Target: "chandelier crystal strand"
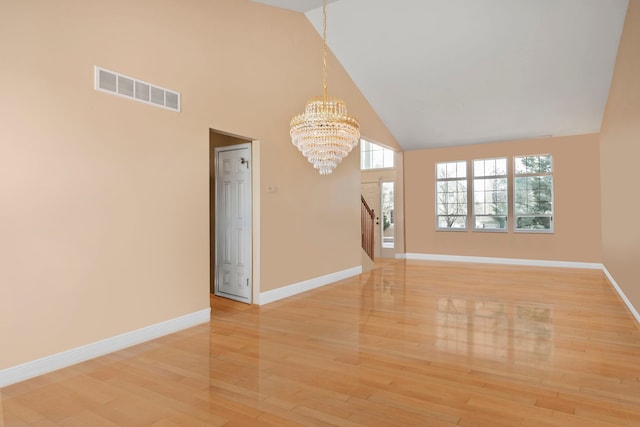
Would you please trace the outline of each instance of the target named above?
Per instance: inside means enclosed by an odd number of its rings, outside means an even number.
[[[323,96],[311,98],[306,104],[305,111],[292,119],[290,126],[290,133],[292,142],[322,175],[329,175],[341,161],[358,143],[360,138],[359,123],[356,118],[348,114],[346,105],[343,100],[328,96],[327,83],[327,74],[326,17],[326,0],[323,0]]]

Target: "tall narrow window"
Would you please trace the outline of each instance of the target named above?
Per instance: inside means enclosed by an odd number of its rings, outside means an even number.
[[[360,140],[361,162],[361,170],[388,168],[394,168],[394,152],[391,150],[374,143],[362,139]]]
[[[456,162],[445,162],[436,164],[436,227],[441,230],[450,229],[461,229],[463,230],[467,228],[467,161],[458,161]]]
[[[506,231],[507,227],[508,207],[508,195],[507,188],[508,184],[507,173],[507,158],[496,158],[492,159],[474,160],[473,165],[473,204],[474,226],[474,230],[495,231]]]
[[[553,179],[552,158],[551,154],[541,155],[520,156],[514,158],[514,207],[515,231],[534,232],[553,232]]]
[[[382,218],[382,248],[394,248],[395,227],[394,200],[394,182],[382,182],[382,198],[381,202]]]

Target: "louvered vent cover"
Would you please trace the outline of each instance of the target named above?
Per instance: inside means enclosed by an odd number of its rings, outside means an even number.
[[[101,91],[106,92],[127,98],[179,112],[180,110],[180,94],[170,90],[136,79],[95,66],[95,89]]]

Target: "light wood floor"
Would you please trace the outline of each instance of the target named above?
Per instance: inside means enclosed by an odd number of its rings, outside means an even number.
[[[402,260],[384,263],[368,274],[258,308],[212,297],[212,322],[0,390],[0,426],[289,426],[640,426],[640,328],[599,271],[436,263]]]

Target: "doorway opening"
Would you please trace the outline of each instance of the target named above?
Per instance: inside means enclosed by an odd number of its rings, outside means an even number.
[[[214,130],[210,130],[209,146],[210,192],[210,293],[227,298],[251,304],[254,300],[255,282],[254,231],[254,181],[253,177],[256,172],[253,140]]]

